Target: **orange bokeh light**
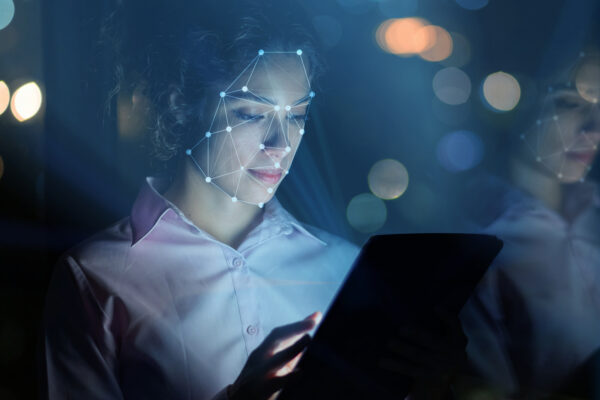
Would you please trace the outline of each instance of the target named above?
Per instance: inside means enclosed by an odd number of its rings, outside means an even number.
[[[380,26],[376,35],[378,44],[386,51],[398,55],[413,55],[418,53],[428,46],[427,38],[415,34],[429,23],[421,18],[397,18],[384,21]]]
[[[452,54],[453,44],[451,36],[444,28],[434,25],[430,25],[422,28],[417,34],[417,36],[424,36],[432,45],[418,53],[425,60],[434,62],[441,61],[447,58]]]
[[[408,56],[419,55],[424,59],[428,61],[440,61],[445,59],[451,55],[453,46],[452,39],[450,35],[444,28],[429,24],[426,20],[419,18],[411,17],[409,18],[399,18],[389,19],[381,23],[378,28],[375,35],[377,43],[384,51],[401,56]]]

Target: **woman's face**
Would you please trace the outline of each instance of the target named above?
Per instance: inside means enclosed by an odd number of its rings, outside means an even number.
[[[288,172],[303,135],[306,116],[309,104],[314,94],[310,89],[310,83],[301,53],[294,52],[290,53],[260,53],[240,74],[235,80],[215,94],[215,113],[209,116],[212,120],[201,140],[187,152],[207,183],[216,186],[234,200],[261,206],[271,199],[282,180]]]
[[[576,75],[577,85],[554,90],[544,101],[542,114],[530,131],[526,136],[527,142],[534,154],[536,161],[544,165],[563,183],[570,183],[583,180],[590,168],[597,154],[597,150],[600,143],[600,110],[598,106],[598,97],[591,96],[589,91],[581,91],[582,87],[598,87],[600,83],[600,77],[594,74]]]

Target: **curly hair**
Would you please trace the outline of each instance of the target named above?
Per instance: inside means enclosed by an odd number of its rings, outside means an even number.
[[[196,141],[200,132],[204,132],[207,122],[209,94],[215,93],[255,56],[258,49],[279,50],[302,49],[307,57],[312,80],[322,72],[323,65],[319,58],[315,32],[300,2],[292,0],[231,0],[226,3],[216,0],[198,2],[155,0],[131,0],[122,3],[105,24],[103,35],[105,44],[110,46],[115,55],[115,85],[109,96],[117,95],[124,84],[135,85],[143,84],[144,94],[150,99],[153,122],[148,130],[151,155],[162,171],[172,176],[184,150]]]

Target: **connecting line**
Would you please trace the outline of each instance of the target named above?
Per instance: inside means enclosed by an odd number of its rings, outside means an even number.
[[[207,139],[207,147],[206,145],[207,151],[207,172],[209,175],[206,176],[210,176],[210,139],[208,137]]]
[[[195,145],[190,148],[191,152],[192,151],[206,139],[208,138],[204,137],[198,141]]]
[[[307,83],[310,88],[310,81],[308,77],[304,62],[303,63],[303,58],[300,54],[300,58],[305,75],[307,82]]]
[[[209,128],[209,132],[211,132],[213,127],[214,122],[218,113],[220,105],[223,100],[223,98],[220,98],[218,103],[217,108],[214,114]]]
[[[262,142],[263,144],[269,135],[269,132],[271,129],[274,118],[275,120],[276,113],[274,113],[273,116],[265,133],[265,135],[262,140]]]
[[[227,97],[229,97],[242,101],[263,105],[265,105],[265,102],[261,102],[259,101],[242,98],[228,94]],[[261,98],[261,97],[249,91],[248,92],[253,94],[254,95],[259,98]],[[267,99],[263,99],[269,104],[271,104],[272,103],[265,100]]]
[[[253,92],[249,89],[248,88],[248,93],[252,94],[253,95],[262,100],[263,100],[263,105],[264,103],[269,104],[274,106],[275,104],[268,99],[265,98]],[[249,100],[247,101],[252,101],[250,100]]]
[[[242,164],[237,151],[237,147],[233,138],[230,132],[229,137],[232,141],[232,145],[233,145],[237,160],[238,160],[238,164],[241,168]]]
[[[211,177],[212,181],[213,180],[221,178],[234,174],[238,172],[240,172],[240,170],[236,170],[238,171],[233,171],[225,173],[215,177]]]
[[[250,74],[250,75],[247,80],[244,86],[247,86],[249,82],[252,77],[256,67],[260,59],[258,56],[254,58],[256,59],[255,60],[254,65]],[[249,64],[250,65],[252,62]]]
[[[244,165],[244,169],[246,169],[249,163],[251,163],[259,152],[260,152],[260,148],[259,150],[256,150],[254,154],[249,158],[248,164]]]
[[[259,56],[257,55],[242,71],[231,83],[224,91],[227,92],[244,73],[250,66],[254,62],[258,59]]]
[[[197,162],[194,157],[190,156],[190,157],[196,166],[201,172],[205,177],[208,176],[200,166]]]
[[[223,105],[225,117],[227,126],[230,126],[227,113],[227,109],[225,100],[223,97]]]

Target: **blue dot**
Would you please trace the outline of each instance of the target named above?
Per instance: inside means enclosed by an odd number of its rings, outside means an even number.
[[[192,152],[191,149],[187,149],[185,153],[188,155],[191,155]]]
[[[298,49],[296,53],[298,55],[302,55],[302,50],[300,49]]]
[[[261,56],[264,55],[265,51],[264,53],[264,50],[261,49],[257,52],[259,53],[257,54]]]
[[[224,98],[226,95],[227,94],[223,91],[220,92],[220,97]]]
[[[315,92],[313,91],[312,90],[309,94],[310,97],[313,98],[315,97]]]

